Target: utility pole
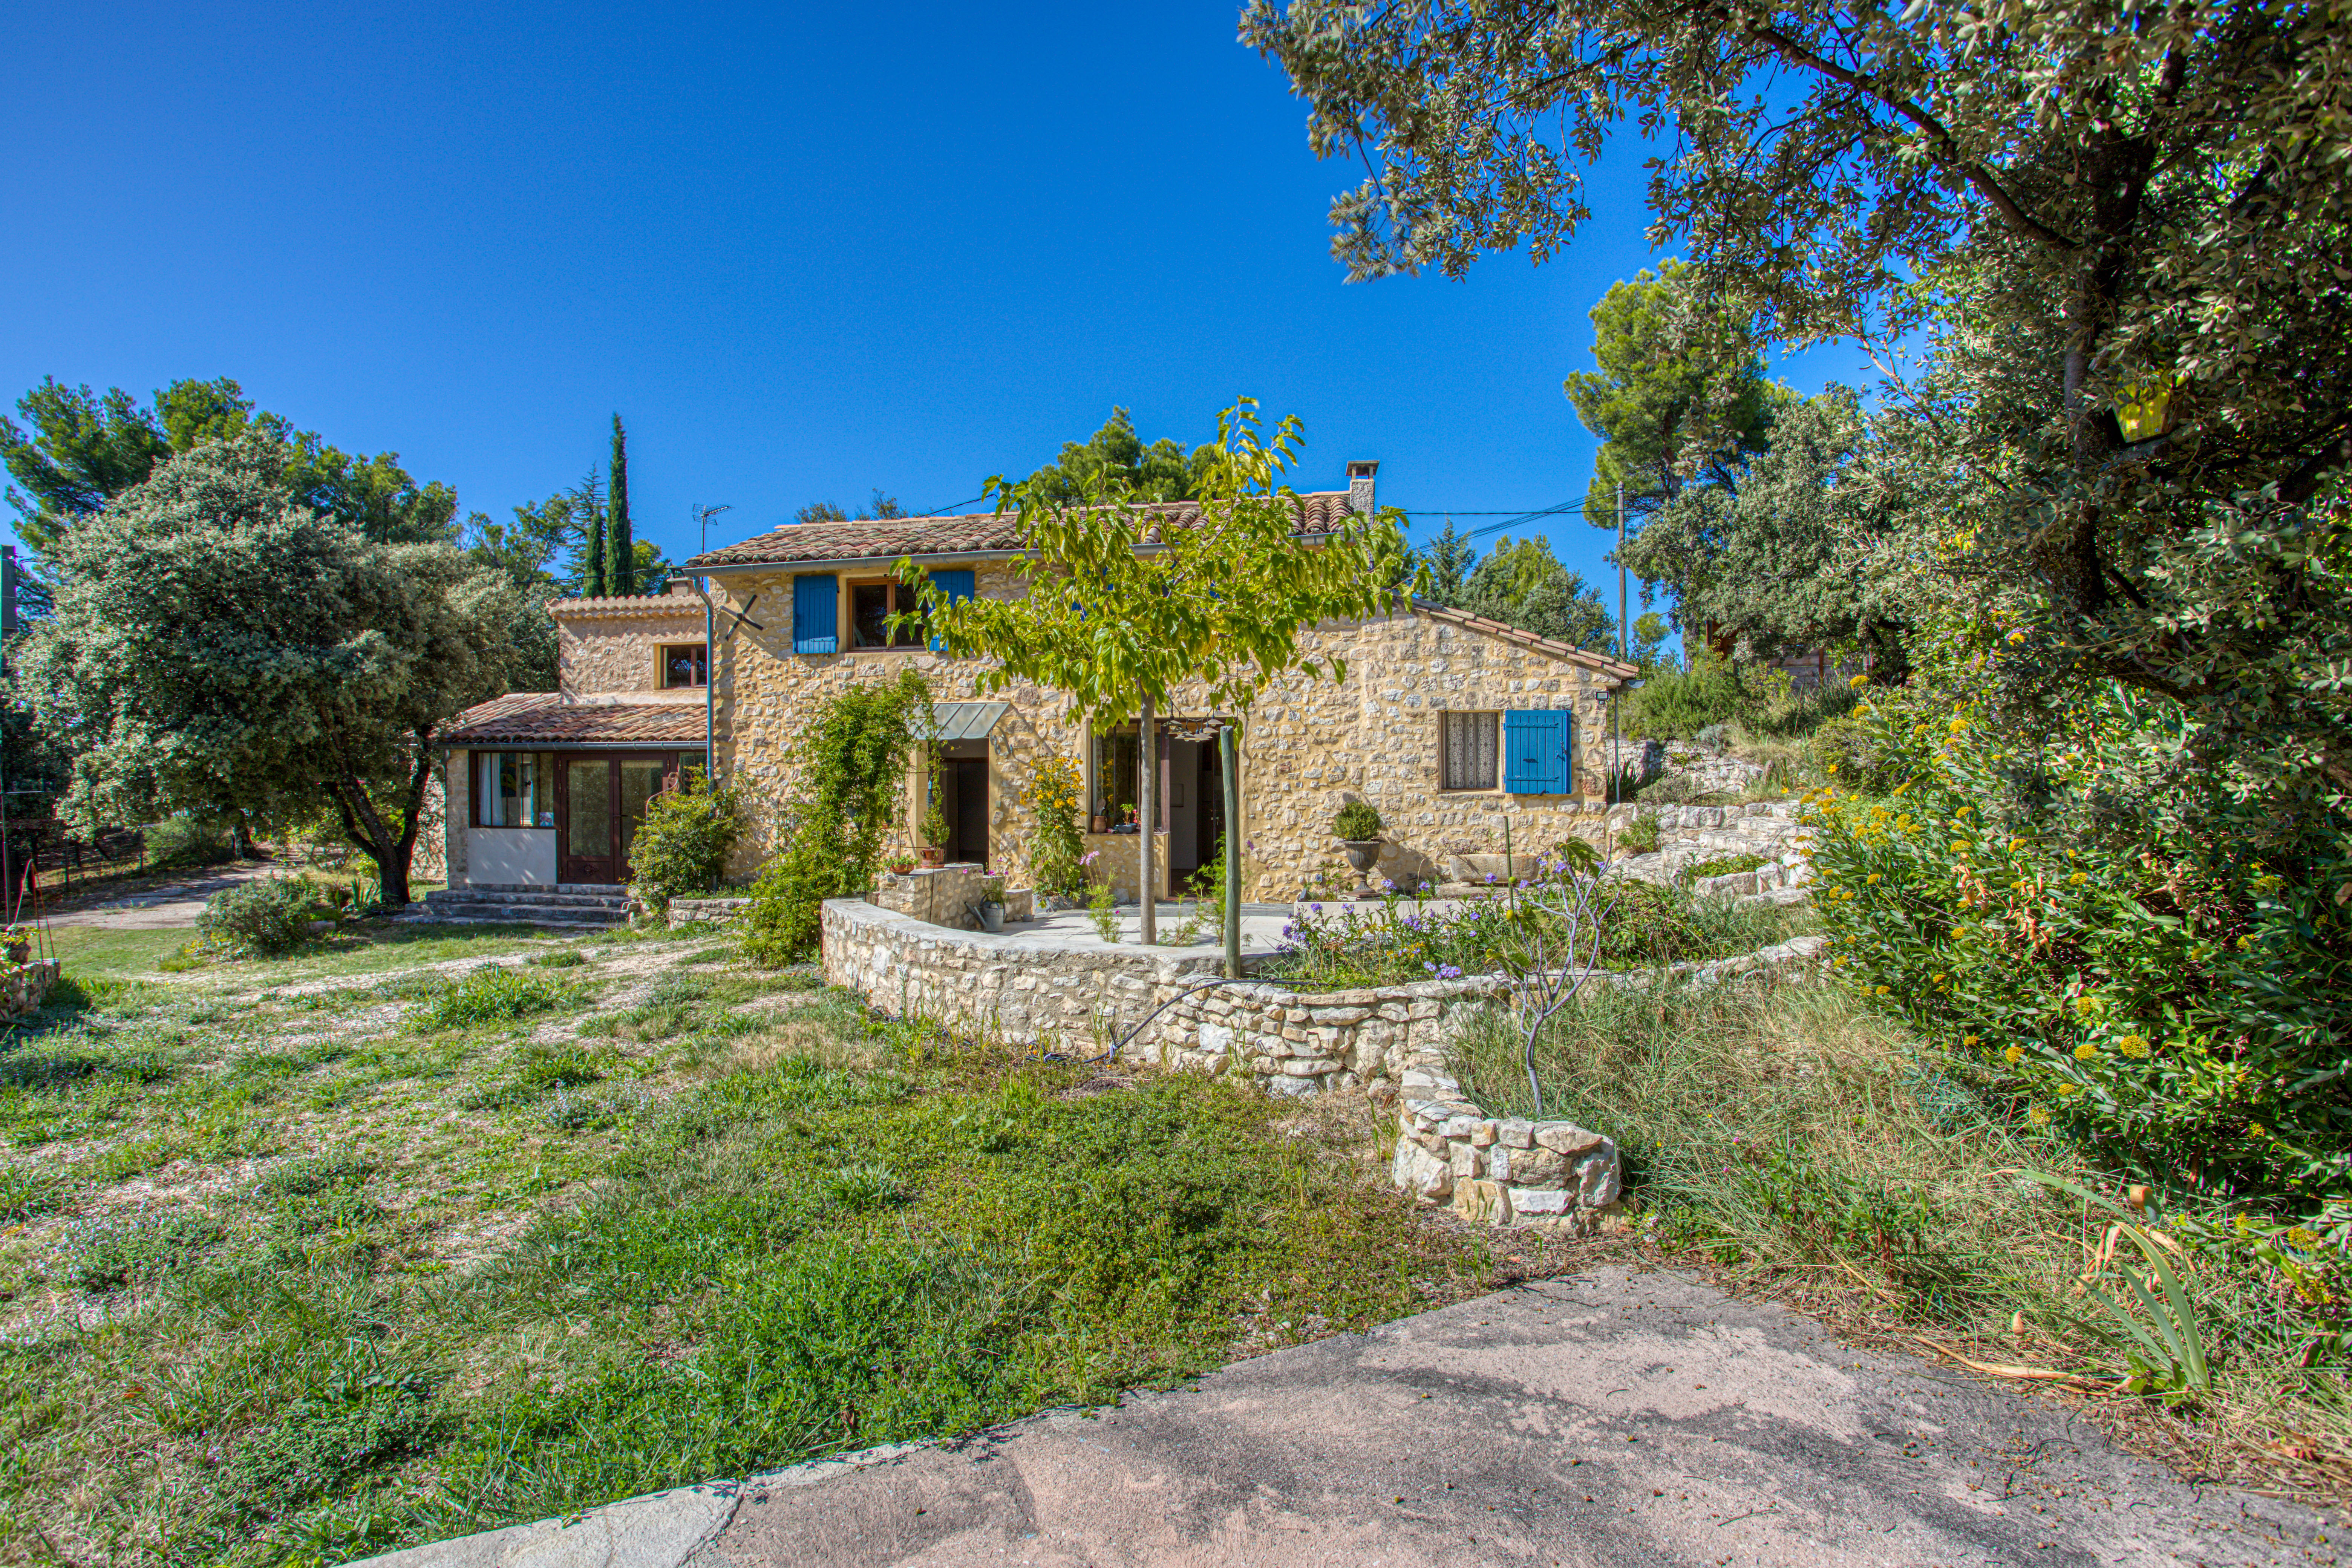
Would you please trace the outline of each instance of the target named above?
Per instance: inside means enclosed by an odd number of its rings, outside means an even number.
[[[1617,525],[1616,560],[1620,604],[1619,626],[1621,663],[1628,663],[1627,590],[1623,552],[1625,539],[1622,484],[1621,479],[1616,487]],[[1612,750],[1611,761],[1611,778],[1612,784],[1622,778],[1622,694],[1612,701]]]

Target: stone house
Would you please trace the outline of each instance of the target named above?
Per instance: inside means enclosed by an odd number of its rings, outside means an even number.
[[[704,606],[696,596],[569,601],[553,605],[564,657],[561,692],[505,697],[465,713],[450,731],[450,820],[471,857],[450,880],[624,880],[629,819],[650,790],[699,762],[707,700],[718,777],[744,786],[755,808],[731,875],[746,880],[768,853],[793,783],[793,746],[830,698],[852,685],[916,669],[930,686],[940,725],[939,756],[916,761],[893,846],[911,851],[932,784],[949,826],[948,858],[982,863],[1025,886],[1033,821],[1024,799],[1040,758],[1063,756],[1080,765],[1087,804],[1087,847],[1125,898],[1136,894],[1138,834],[1114,831],[1135,801],[1139,740],[1134,721],[1087,730],[1061,692],[1024,683],[996,695],[979,689],[980,660],[949,658],[887,624],[906,593],[890,574],[908,558],[950,594],[1012,597],[1021,591],[1014,519],[986,514],[788,525],[688,562],[708,582],[717,643],[688,681],[667,663],[700,646]],[[1200,690],[1178,690],[1158,729],[1157,864],[1163,896],[1211,862],[1223,833],[1237,831],[1244,846],[1244,897],[1277,901],[1353,882],[1329,825],[1349,799],[1368,800],[1385,820],[1380,875],[1442,880],[1453,858],[1500,850],[1507,833],[1522,854],[1600,830],[1608,702],[1635,670],[1618,661],[1455,610],[1402,600],[1387,616],[1317,626],[1302,640],[1310,658],[1347,660],[1343,681],[1291,677],[1267,690],[1246,718],[1239,750],[1242,821],[1225,824],[1219,723]],[[1302,538],[1372,510],[1373,462],[1349,464],[1349,488],[1299,497]],[[612,847],[602,860],[581,847],[600,835]],[[1163,509],[1181,525],[1188,502]]]
[[[606,886],[625,882],[628,846],[647,798],[678,786],[685,769],[705,766],[709,703],[705,606],[690,591],[664,595],[558,601],[550,606],[559,632],[559,690],[552,693],[510,693],[465,710],[444,730],[447,879],[450,889]]]

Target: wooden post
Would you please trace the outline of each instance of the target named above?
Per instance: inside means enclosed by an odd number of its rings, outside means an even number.
[[[1219,732],[1225,807],[1225,907],[1223,912],[1223,940],[1226,978],[1242,979],[1240,917],[1242,868],[1240,798],[1238,762],[1239,729],[1226,724]]]
[[[1156,944],[1156,891],[1153,854],[1156,820],[1155,791],[1157,764],[1153,704],[1148,692],[1141,698],[1139,731],[1138,800],[1139,855],[1139,893],[1141,917],[1139,940],[1147,948]]]

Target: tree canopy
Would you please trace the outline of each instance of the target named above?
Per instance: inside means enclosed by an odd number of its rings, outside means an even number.
[[[1603,437],[1584,505],[1585,518],[1598,527],[1615,527],[1620,485],[1629,529],[1674,499],[1694,479],[1724,479],[1727,467],[1762,444],[1773,398],[1748,322],[1709,307],[1699,296],[1690,268],[1669,259],[1655,275],[1644,269],[1633,281],[1614,284],[1591,311],[1599,371],[1572,373],[1563,387],[1585,428]]]
[[[1016,512],[1024,553],[1013,563],[1026,587],[1019,597],[946,599],[910,561],[898,563],[900,580],[921,587],[920,616],[950,655],[985,657],[979,689],[1000,691],[1019,679],[1067,691],[1080,713],[1100,721],[1128,719],[1147,697],[1161,708],[1185,681],[1200,680],[1213,711],[1245,714],[1265,685],[1291,672],[1342,679],[1345,662],[1301,657],[1300,637],[1321,619],[1369,616],[1390,608],[1406,554],[1394,515],[1353,520],[1306,548],[1297,535],[1300,502],[1282,479],[1301,444],[1298,420],[1286,416],[1265,440],[1252,399],[1219,416],[1219,437],[1201,462],[1197,515],[1179,524],[1108,466],[1086,470],[1086,493],[1066,496],[1063,475],[987,481],[1000,510]]]
[[[183,380],[160,392],[146,407],[120,387],[97,395],[88,386],[68,387],[49,378],[16,404],[25,426],[0,417],[0,453],[13,481],[6,497],[18,514],[17,533],[29,547],[47,555],[77,517],[98,512],[173,456],[251,430],[284,455],[283,482],[301,503],[383,542],[450,542],[457,536],[456,493],[440,482],[418,485],[390,451],[370,458],[349,455],[273,413],[257,413],[236,380]]]
[[[1671,586],[1685,632],[1731,637],[1743,658],[1769,658],[1822,647],[1865,647],[1874,667],[1896,672],[1905,666],[1900,637],[1911,619],[1883,574],[1869,569],[1869,555],[1901,527],[1911,503],[1902,471],[1884,461],[1857,395],[1835,386],[1817,398],[1783,401],[1770,426],[1769,442],[1748,449],[1717,483],[1686,488],[1627,540],[1624,563],[1631,572]]]
[[[1142,501],[1169,501],[1201,498],[1213,447],[1207,443],[1188,451],[1172,438],[1162,437],[1147,446],[1139,437],[1127,407],[1115,407],[1108,420],[1084,443],[1065,442],[1056,461],[1036,470],[1024,481],[1055,501],[1081,501],[1105,485],[1117,485],[1125,494]]]
[[[1980,603],[2042,626],[2036,659],[2056,683],[2102,676],[2178,700],[2232,740],[2352,789],[2352,713],[2312,695],[2332,681],[2348,607],[2310,568],[2340,554],[2342,472],[2352,460],[2352,63],[2341,0],[2191,0],[2158,9],[2120,0],[2026,0],[2003,7],[1920,0],[1901,10],[1757,7],[1727,0],[1454,0],[1369,8],[1340,0],[1254,1],[1241,22],[1244,41],[1279,60],[1309,108],[1309,142],[1318,153],[1364,159],[1372,173],[1333,204],[1334,251],[1356,278],[1433,267],[1456,276],[1488,251],[1555,257],[1589,216],[1580,168],[1627,130],[1665,139],[1649,186],[1654,240],[1683,247],[1700,293],[1765,335],[1800,343],[1838,335],[1928,346],[1928,372],[1894,389],[1935,456],[1918,477],[1923,490],[1943,486],[1941,521],[1910,551]]]
[[[1460,597],[1453,602],[1467,611],[1578,647],[1607,651],[1615,635],[1615,622],[1594,590],[1580,575],[1558,561],[1548,540],[1538,537],[1517,541],[1506,536],[1470,571]]]
[[[235,807],[280,821],[325,810],[379,867],[387,902],[402,904],[438,727],[462,708],[505,689],[513,657],[510,632],[521,609],[510,583],[445,542],[388,542],[307,505],[288,476],[295,459],[282,442],[252,428],[164,459],[146,481],[114,494],[105,510],[79,517],[53,546],[61,569],[54,615],[34,626],[17,652],[15,693],[44,732],[75,753],[74,811],[85,819],[144,820],[182,809]]]

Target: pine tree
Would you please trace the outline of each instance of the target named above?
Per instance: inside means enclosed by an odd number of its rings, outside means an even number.
[[[1463,603],[1469,576],[1478,559],[1477,552],[1456,531],[1449,516],[1439,537],[1432,543],[1423,558],[1431,572],[1429,601],[1441,605],[1458,606]]]
[[[606,581],[605,593],[615,597],[635,595],[635,552],[629,521],[625,428],[617,413],[613,417],[611,471],[604,556]]]
[[[582,544],[582,565],[580,593],[583,597],[597,597],[605,592],[605,510],[600,475],[593,466],[582,484],[569,494],[573,524],[578,528]]]

